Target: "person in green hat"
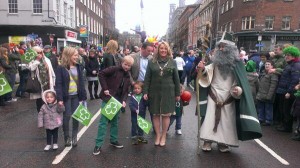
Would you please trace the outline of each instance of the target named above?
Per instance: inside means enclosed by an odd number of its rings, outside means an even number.
[[[249,60],[246,64],[246,66],[245,66],[247,74],[246,74],[250,85],[252,96],[255,103],[256,105],[256,94],[258,90],[259,84],[258,76],[259,76],[257,72],[256,71],[256,64],[253,60]]]
[[[276,127],[276,130],[282,132],[292,132],[293,120],[293,119],[290,113],[292,105],[295,99],[294,95],[295,91],[295,86],[299,83],[300,75],[300,62],[299,60],[300,52],[298,48],[294,46],[289,46],[283,50],[283,54],[285,55],[285,59],[287,63],[287,64],[283,70],[283,71],[279,80],[277,88],[276,93],[278,96],[280,104],[279,105],[278,110],[282,117],[280,122],[282,123],[280,125]]]

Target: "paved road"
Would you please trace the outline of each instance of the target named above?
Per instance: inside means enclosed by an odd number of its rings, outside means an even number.
[[[119,141],[124,144],[124,149],[116,149],[109,145],[108,135],[100,155],[96,156],[92,155],[98,125],[99,117],[94,121],[82,136],[78,142],[78,147],[72,148],[58,164],[52,164],[56,157],[64,151],[63,133],[61,127],[59,133],[59,149],[56,151],[43,152],[46,140],[45,130],[37,128],[37,113],[35,109],[35,101],[31,101],[27,99],[20,99],[16,102],[6,107],[0,107],[0,167],[10,168],[21,167],[111,167],[115,168],[122,167],[134,168],[139,167],[153,168],[172,167],[176,168],[187,167],[240,167],[244,168],[263,167],[270,167],[275,168],[288,167],[292,168],[300,167],[299,155],[300,143],[290,140],[291,134],[285,133],[279,133],[274,131],[272,127],[263,127],[263,137],[259,140],[266,145],[276,154],[283,159],[281,162],[273,156],[256,142],[252,141],[241,142],[239,148],[233,148],[231,152],[224,154],[219,152],[216,146],[213,146],[213,151],[209,153],[202,152],[197,156],[197,119],[194,115],[195,100],[194,97],[189,106],[185,108],[185,113],[183,117],[183,135],[179,136],[175,134],[174,125],[168,133],[167,143],[167,147],[154,147],[154,137],[151,133],[145,137],[149,140],[149,144],[135,146],[131,145],[130,136],[130,129],[131,125],[130,118],[130,113],[128,110],[120,115],[119,134]],[[88,101],[89,110],[94,114],[100,109],[100,100]],[[287,161],[289,165],[282,164],[282,162]]]

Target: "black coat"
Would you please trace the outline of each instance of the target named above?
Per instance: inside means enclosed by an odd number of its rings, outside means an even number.
[[[85,62],[86,76],[89,77],[97,77],[97,75],[99,71],[100,66],[98,61],[97,58],[98,57],[89,57],[87,61]],[[98,72],[95,74],[91,73],[94,71]]]

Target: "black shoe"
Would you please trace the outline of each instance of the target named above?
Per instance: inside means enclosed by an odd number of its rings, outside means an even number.
[[[132,139],[132,145],[138,145],[139,142],[137,138],[135,137],[133,138]]]
[[[138,137],[138,140],[139,142],[147,144],[149,142],[143,137]]]
[[[99,147],[95,146],[93,153],[93,155],[99,155],[100,153],[101,147]]]
[[[100,97],[96,94],[94,95],[95,99],[100,99]]]
[[[110,142],[110,146],[111,145],[119,149],[123,148],[124,146],[117,141],[115,142]]]
[[[66,139],[65,137],[65,147],[70,147],[71,145],[71,140],[68,136]]]
[[[75,138],[72,138],[72,145],[73,147],[77,147],[77,137],[73,137]]]
[[[263,123],[260,125],[265,126],[270,126],[272,124],[268,123],[264,122],[266,123]]]
[[[283,127],[277,127],[276,130],[280,132],[284,132],[291,133],[292,131],[292,129],[290,129]]]
[[[94,100],[95,98],[92,96],[90,96],[90,100]]]

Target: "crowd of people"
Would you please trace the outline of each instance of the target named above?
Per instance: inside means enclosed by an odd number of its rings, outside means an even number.
[[[26,98],[26,80],[35,76],[38,80],[41,88],[39,92],[29,94],[29,98],[35,100],[38,114],[38,126],[46,128],[47,144],[44,150],[57,149],[58,129],[62,125],[64,136],[65,147],[77,146],[77,137],[79,122],[71,116],[80,104],[84,105],[89,96],[90,100],[102,99],[102,109],[112,96],[122,104],[121,112],[128,104],[131,114],[131,136],[132,144],[148,143],[143,131],[138,125],[138,116],[145,118],[148,109],[155,134],[154,145],[164,147],[167,142],[167,133],[172,123],[176,120],[175,131],[177,135],[182,135],[181,120],[183,109],[189,102],[183,102],[180,96],[184,90],[184,83],[187,87],[194,86],[199,95],[201,113],[195,113],[202,116],[200,138],[205,142],[202,146],[202,151],[211,151],[213,142],[217,143],[220,152],[228,152],[230,148],[239,146],[238,140],[248,140],[262,137],[260,125],[267,126],[274,125],[278,131],[293,132],[293,116],[299,119],[292,140],[300,140],[300,70],[299,49],[291,45],[286,46],[280,45],[275,46],[274,53],[252,51],[248,57],[242,47],[239,51],[235,45],[225,40],[217,43],[215,50],[202,54],[200,50],[174,53],[166,42],[153,43],[147,42],[142,43],[140,48],[134,50],[124,49],[120,52],[118,42],[110,39],[103,51],[92,45],[88,50],[83,48],[69,47],[62,48],[59,54],[53,53],[49,44],[43,47],[22,43],[12,48],[7,44],[0,45],[0,72],[4,74],[11,87],[15,87],[16,74],[19,73],[20,81],[17,90],[0,96],[0,106],[4,106],[18,100],[14,97]],[[118,114],[111,120],[102,114],[100,118],[93,155],[99,155],[104,141],[107,127],[110,123],[110,145],[120,149],[124,147],[118,140]],[[21,56],[30,49],[36,53],[35,58],[28,63],[22,61]],[[88,92],[84,89],[86,80],[88,85]],[[72,117],[72,131],[69,130]],[[100,84],[101,91],[97,92]]]

